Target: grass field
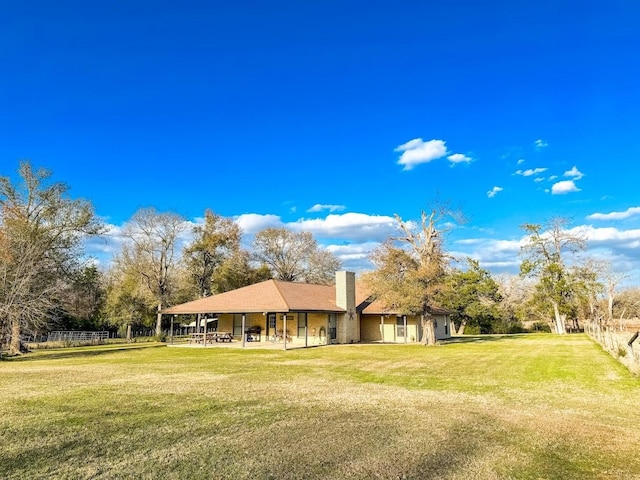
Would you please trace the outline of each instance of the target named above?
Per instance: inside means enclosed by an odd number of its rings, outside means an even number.
[[[299,479],[329,478],[557,479],[640,479],[640,382],[584,335],[473,336],[431,349],[417,345],[368,345],[336,346],[286,351],[224,348],[191,349],[137,344],[40,351],[22,358],[0,362],[0,479],[34,478]]]

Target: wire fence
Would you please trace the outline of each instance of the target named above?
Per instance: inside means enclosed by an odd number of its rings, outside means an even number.
[[[69,341],[90,342],[104,340],[108,339],[110,336],[109,331],[52,331],[47,338],[47,342],[60,342]]]
[[[593,322],[584,324],[585,332],[606,351],[628,368],[633,373],[640,374],[640,331],[632,332],[616,329]]]

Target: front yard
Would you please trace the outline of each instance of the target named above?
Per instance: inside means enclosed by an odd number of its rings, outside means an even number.
[[[520,335],[459,338],[432,349],[417,345],[345,345],[286,351],[278,350],[211,348],[169,348],[150,344],[114,345],[34,352],[23,358],[0,362],[0,419],[0,461],[3,479],[42,478],[287,478],[390,478],[499,479],[640,478],[640,463],[636,461],[640,438],[640,381],[585,336]]]

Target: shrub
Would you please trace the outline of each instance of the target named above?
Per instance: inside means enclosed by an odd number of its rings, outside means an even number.
[[[537,321],[539,322],[534,322],[529,329],[530,332],[538,332],[551,333],[551,328],[549,324],[545,322],[543,322]]]

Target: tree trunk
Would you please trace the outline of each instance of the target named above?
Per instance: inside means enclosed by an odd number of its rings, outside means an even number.
[[[426,314],[422,314],[421,317],[422,330],[422,334],[421,343],[424,345],[436,345],[435,328],[433,318],[431,315]]]
[[[131,342],[132,340],[132,331],[131,324],[129,324],[127,325],[126,338],[127,342]]]
[[[156,334],[156,336],[159,340],[162,334],[162,315],[161,311],[162,307],[162,303],[159,303],[157,310]]]
[[[608,306],[607,304],[608,318],[609,324],[613,324],[613,307],[614,299],[613,295],[609,292],[608,299]]]
[[[566,334],[565,321],[565,316],[560,313],[558,304],[556,302],[552,302],[553,306],[554,314],[555,328],[557,334]]]
[[[466,325],[466,319],[463,319],[461,322],[459,327],[456,333],[458,335],[463,335]]]
[[[11,318],[11,337],[9,349],[9,355],[18,355],[22,353],[21,348],[21,327],[20,322],[18,318]]]

